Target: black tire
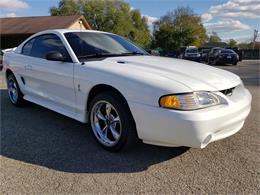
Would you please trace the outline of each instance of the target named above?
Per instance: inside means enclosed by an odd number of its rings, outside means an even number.
[[[14,75],[12,74],[11,74],[7,77],[7,81],[8,95],[9,99],[11,103],[15,106],[19,107],[24,105],[25,101],[23,98],[24,95],[23,94],[21,91],[17,81]],[[12,98],[10,90],[10,87],[11,83],[14,83],[16,87],[17,94],[17,98]]]
[[[209,65],[211,65],[211,61],[210,58],[208,58],[207,63]]]
[[[97,95],[91,100],[89,108],[89,121],[91,125],[92,130],[92,134],[93,134],[96,140],[104,149],[112,152],[116,152],[122,150],[122,149],[126,150],[131,148],[137,144],[138,143],[138,139],[135,122],[126,101],[122,96],[122,95],[118,93],[115,91],[107,91]],[[121,134],[118,140],[115,145],[111,146],[104,145],[98,138],[97,132],[96,134],[93,119],[90,118],[94,116],[95,111],[94,110],[96,105],[102,101],[104,101],[110,103],[116,110],[120,118]]]
[[[218,65],[218,62],[215,58],[213,61],[213,65],[216,66]]]
[[[237,62],[233,63],[234,66],[238,65],[237,64]]]

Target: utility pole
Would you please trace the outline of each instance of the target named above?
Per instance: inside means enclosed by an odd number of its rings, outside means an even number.
[[[255,29],[254,32],[253,45],[253,49],[255,49],[255,45],[258,34],[258,30]]]

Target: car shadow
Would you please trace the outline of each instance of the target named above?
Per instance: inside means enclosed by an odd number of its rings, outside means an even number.
[[[88,125],[81,123],[49,110],[36,105],[28,103],[25,107],[19,108],[12,106],[8,99],[6,90],[1,90],[1,154],[5,157],[41,166],[60,171],[78,173],[90,173],[133,172],[139,172],[145,170],[150,166],[176,157],[186,152],[189,149],[185,147],[172,148],[152,146],[141,143],[131,150],[117,153],[111,153],[104,150],[98,145],[92,136]]]

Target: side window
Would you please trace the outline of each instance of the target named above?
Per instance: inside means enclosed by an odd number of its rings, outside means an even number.
[[[31,52],[31,56],[45,59],[47,54],[50,52],[54,51],[58,51],[59,52],[65,57],[65,61],[70,62],[71,62],[71,59],[65,47],[60,39],[57,35],[52,34],[48,34],[46,35],[38,36],[34,43]]]
[[[30,40],[23,46],[22,50],[22,54],[27,55],[31,56],[29,55],[31,55],[31,51],[33,44],[35,40],[35,38],[34,38]]]

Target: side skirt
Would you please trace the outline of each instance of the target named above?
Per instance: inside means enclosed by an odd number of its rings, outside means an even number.
[[[28,101],[36,104],[51,110],[61,114],[68,117],[76,120],[83,123],[87,123],[87,121],[85,121],[84,116],[80,115],[80,114],[75,112],[71,112],[61,107],[47,101],[41,98],[34,97],[29,95],[25,95],[23,98]]]

